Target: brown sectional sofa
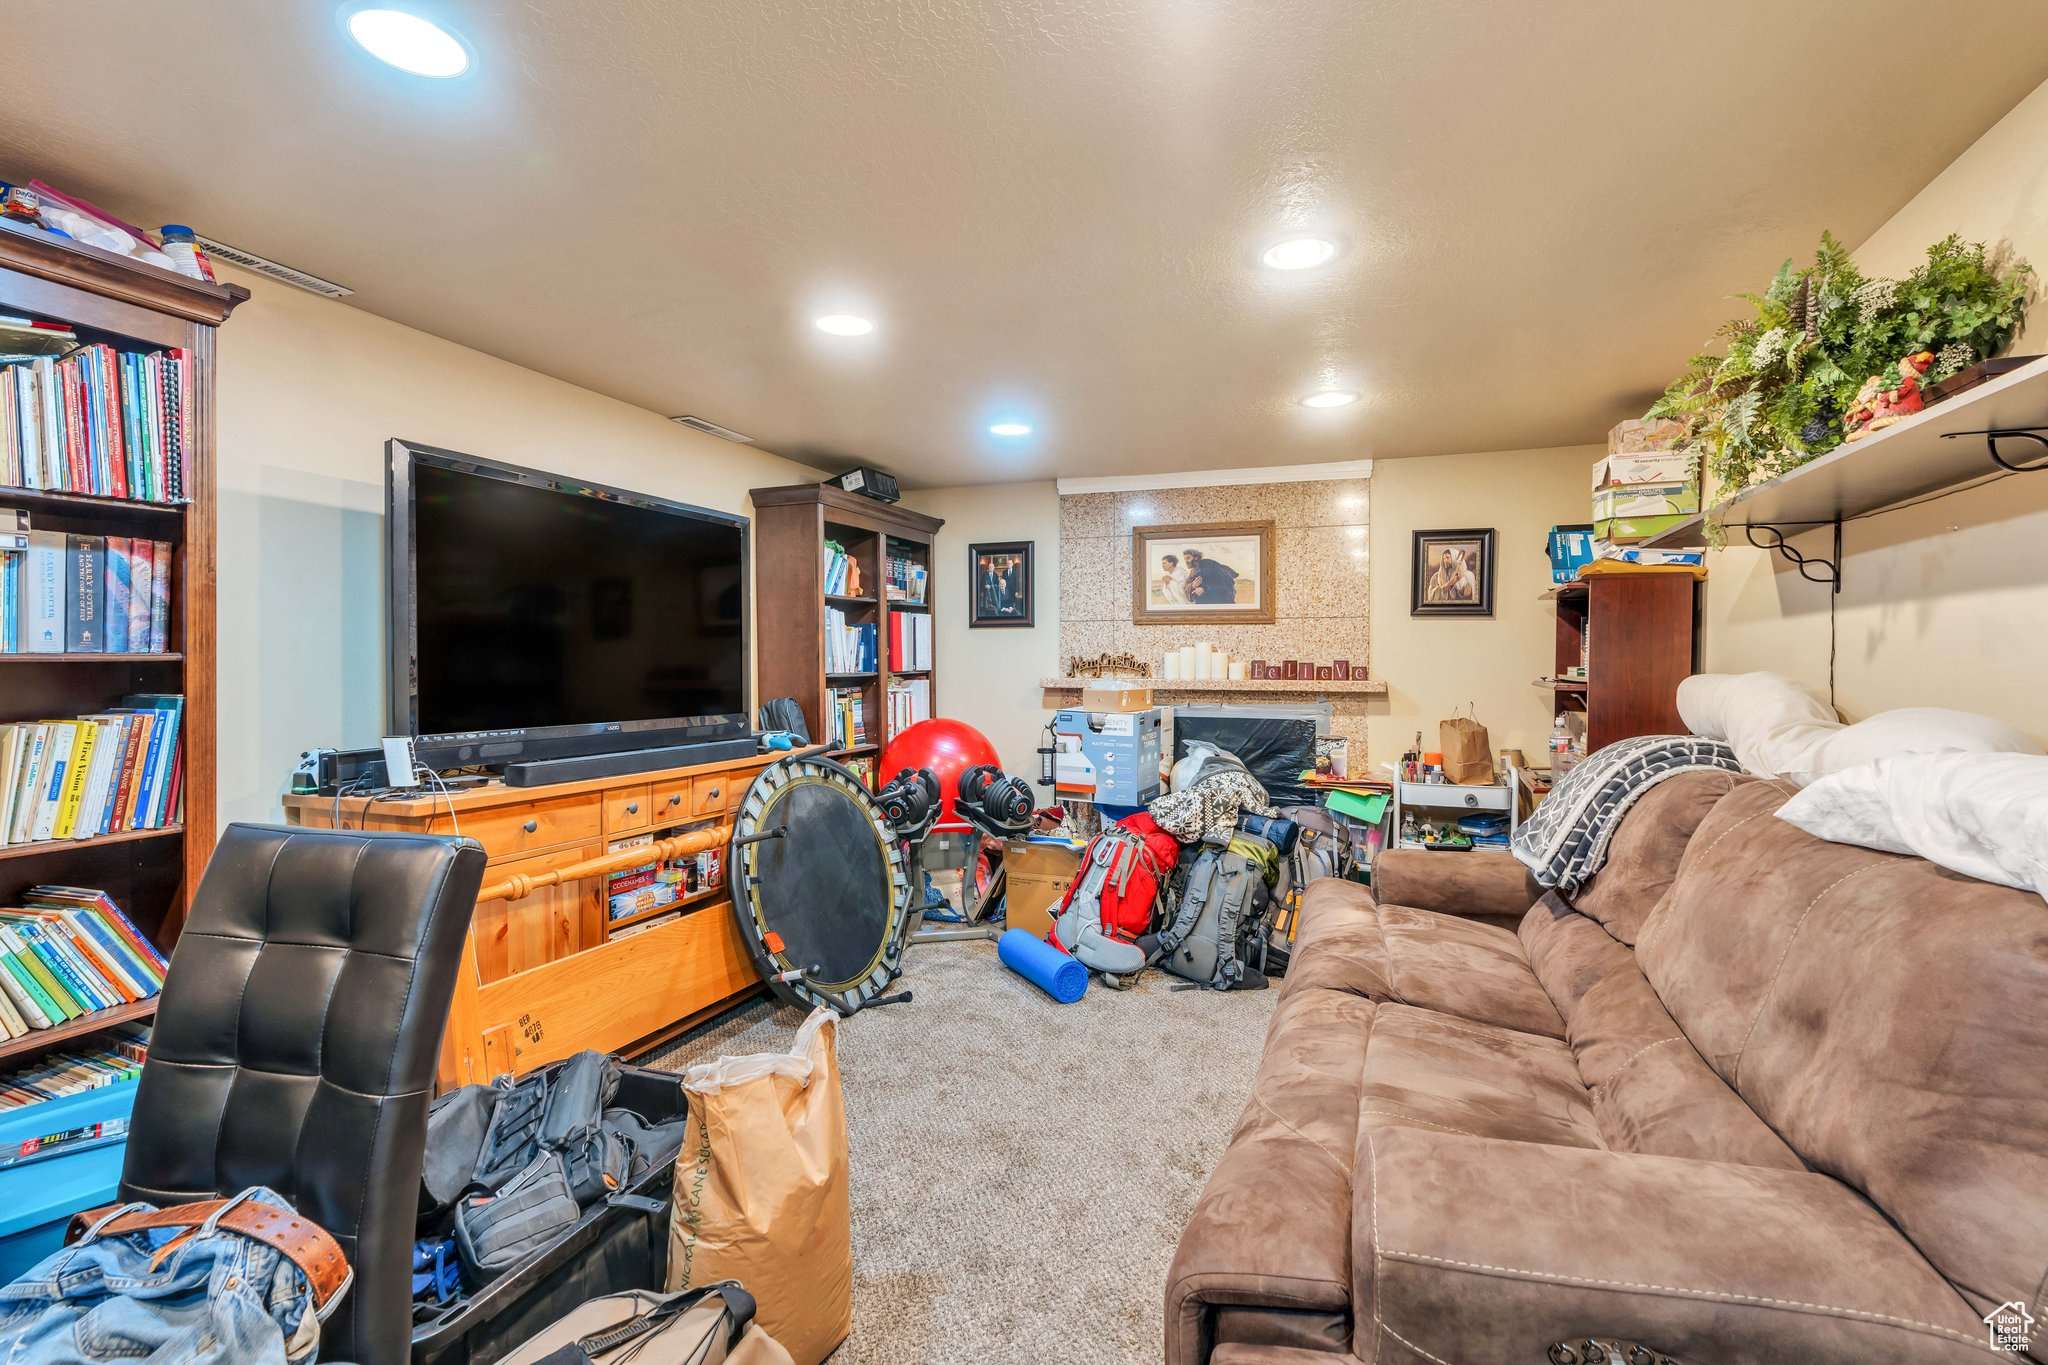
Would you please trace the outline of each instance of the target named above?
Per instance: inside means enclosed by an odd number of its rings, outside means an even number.
[[[2037,895],[1972,881],[1915,859],[1824,843],[1772,817],[1790,789],[1719,773],[1687,773],[1650,790],[1622,822],[1606,865],[1573,905],[1543,897],[1506,855],[1386,853],[1375,869],[1377,896],[1348,881],[1312,886],[1252,1097],[1179,1245],[1166,1296],[1167,1365],[1500,1365],[1584,1359],[1587,1337],[1691,1365],[1867,1365],[1995,1359],[1983,1315],[2015,1302],[2036,1318],[2028,1358],[2048,1360],[2048,909]]]

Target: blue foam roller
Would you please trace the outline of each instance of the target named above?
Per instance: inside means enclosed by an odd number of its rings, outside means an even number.
[[[1084,995],[1088,982],[1088,970],[1075,959],[1023,929],[1010,928],[1003,933],[998,942],[998,956],[1006,966],[1042,989],[1060,1003],[1069,1004],[1078,1001]]]

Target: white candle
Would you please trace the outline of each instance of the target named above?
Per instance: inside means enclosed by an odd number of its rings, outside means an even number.
[[[1191,680],[1197,677],[1196,647],[1191,644],[1180,646],[1177,652],[1179,657],[1179,677],[1184,680]]]
[[[1165,653],[1163,659],[1162,678],[1166,680],[1178,680],[1181,675],[1181,662],[1179,650],[1172,650]]]
[[[1213,646],[1210,642],[1200,641],[1194,645],[1196,669],[1195,678],[1205,680],[1213,677]]]
[[[1229,679],[1233,681],[1247,680],[1249,676],[1248,669],[1248,663],[1242,662],[1231,662],[1229,666]]]

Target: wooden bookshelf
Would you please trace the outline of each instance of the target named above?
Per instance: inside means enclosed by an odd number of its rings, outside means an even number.
[[[1698,581],[1689,574],[1653,573],[1605,573],[1583,580],[1584,591],[1557,593],[1554,672],[1537,683],[1553,692],[1558,710],[1582,712],[1586,724],[1588,753],[1625,737],[1685,732],[1676,708],[1676,685],[1696,669]],[[1564,676],[1584,659],[1589,677],[1582,680]]]
[[[858,687],[867,724],[868,742],[832,750],[836,760],[876,756],[885,745],[889,685],[898,677],[930,680],[934,715],[938,715],[937,669],[891,671],[889,652],[890,619],[893,615],[930,612],[937,578],[932,546],[942,521],[903,508],[817,484],[752,490],[756,536],[756,581],[759,600],[770,605],[776,625],[759,633],[757,655],[757,691],[762,700],[783,696],[796,698],[813,739],[829,737],[827,695],[833,688]],[[876,626],[878,668],[871,672],[827,672],[825,666],[825,608],[844,611],[850,623]],[[837,541],[860,567],[862,593],[831,596],[824,591],[825,541]],[[884,567],[891,554],[914,560],[925,569],[926,597],[921,603],[891,601]]]
[[[216,330],[249,294],[238,286],[209,285],[111,253],[0,220],[0,311],[69,324],[83,341],[105,341],[125,350],[185,349],[192,355],[189,455],[182,503],[162,504],[82,494],[0,487],[0,508],[26,508],[36,529],[99,535],[135,535],[173,545],[170,649],[162,654],[0,654],[0,723],[72,717],[108,707],[131,692],[181,693],[186,699],[180,740],[184,753],[183,819],[166,827],[95,838],[0,846],[0,905],[12,905],[28,887],[47,882],[102,888],[168,956],[183,925],[189,899],[213,849],[216,821],[216,414],[214,380]],[[0,1044],[0,1060],[25,1057],[74,1040],[93,1029],[153,1015],[154,999],[105,1010]]]

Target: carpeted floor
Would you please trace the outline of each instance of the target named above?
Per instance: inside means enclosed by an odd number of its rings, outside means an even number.
[[[840,1053],[851,1145],[855,1328],[833,1365],[998,1365],[1055,1360],[1074,1365],[1148,1365],[1161,1359],[1164,1277],[1180,1231],[1247,1098],[1275,993],[1171,992],[1171,978],[1153,971],[1125,994],[1092,985],[1081,1002],[1063,1007],[1000,965],[991,942],[913,945],[902,984],[915,990],[915,1001],[861,1013],[842,1026]],[[786,1048],[803,1015],[762,1002],[747,1007],[672,1046],[646,1064],[673,1069],[713,1056]]]

